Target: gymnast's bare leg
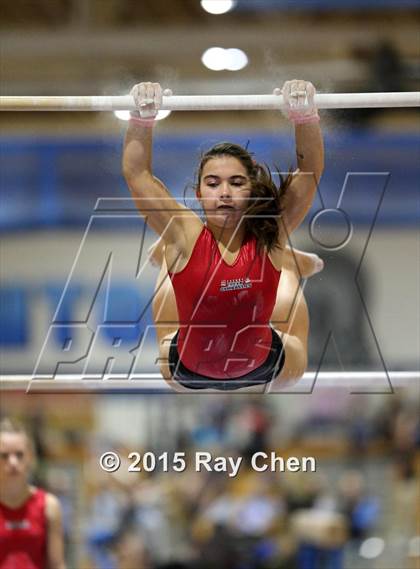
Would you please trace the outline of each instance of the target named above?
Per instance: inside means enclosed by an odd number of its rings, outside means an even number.
[[[321,271],[325,264],[317,255],[307,253],[294,249],[286,248],[282,270],[276,301],[270,321],[271,325],[281,338],[285,352],[285,362],[281,372],[267,387],[266,391],[271,392],[279,391],[292,384],[302,377],[307,367],[307,353],[309,326],[309,315],[301,281]]]
[[[285,355],[285,363],[279,375],[273,381],[266,385],[266,392],[276,392],[294,383],[302,377],[307,367],[307,353],[309,326],[309,314],[302,287],[300,285],[301,276],[296,268],[283,268],[277,293],[276,301],[270,321],[274,329],[279,335],[283,343]],[[311,275],[306,273],[303,278]]]

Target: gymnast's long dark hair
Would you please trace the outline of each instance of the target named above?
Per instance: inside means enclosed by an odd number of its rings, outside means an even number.
[[[245,221],[245,235],[255,235],[258,251],[265,249],[269,252],[278,245],[279,231],[279,225],[278,221],[282,214],[284,197],[292,179],[291,171],[284,178],[276,168],[279,179],[279,186],[274,181],[270,171],[266,166],[256,162],[249,151],[241,146],[230,142],[223,142],[217,144],[203,154],[199,166],[197,174],[196,189],[198,189],[205,164],[211,159],[223,156],[231,156],[239,160],[244,167],[251,182],[251,194],[249,206],[244,212],[247,217]]]

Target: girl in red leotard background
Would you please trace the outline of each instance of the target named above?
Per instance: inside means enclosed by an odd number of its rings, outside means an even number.
[[[34,455],[32,443],[22,426],[8,419],[3,419],[0,424],[0,569],[65,569],[60,504],[55,496],[29,484],[29,478],[34,462]]]
[[[286,245],[290,234],[300,225],[310,208],[323,170],[323,144],[318,113],[314,101],[315,89],[311,83],[299,79],[285,82],[282,91],[287,117],[294,123],[298,169],[280,181],[278,188],[265,167],[255,161],[247,150],[233,143],[219,143],[204,154],[198,168],[196,192],[205,216],[205,222],[191,210],[177,203],[166,187],[152,173],[152,131],[162,98],[162,89],[158,83],[141,83],[131,90],[139,112],[133,113],[126,136],[123,158],[123,172],[137,205],[149,224],[161,237],[153,255],[162,261],[153,306],[162,375],[175,390],[235,390],[259,392],[278,389],[302,376],[307,366],[308,310],[298,281],[322,269],[323,263],[317,256],[290,250]]]

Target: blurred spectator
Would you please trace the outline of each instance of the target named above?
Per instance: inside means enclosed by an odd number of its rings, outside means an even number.
[[[338,485],[338,510],[346,516],[350,533],[350,537],[354,539],[361,539],[367,536],[375,526],[379,517],[379,503],[377,498],[369,494],[366,488],[366,484],[362,474],[360,472],[351,470],[344,473],[340,479]]]
[[[340,568],[365,569],[359,554],[359,541],[374,535],[405,540],[400,549],[402,556],[412,542],[419,511],[413,506],[417,499],[419,470],[419,423],[412,395],[403,392],[373,398],[344,394],[335,390],[322,389],[301,398],[302,408],[283,430],[281,405],[284,399],[268,402],[263,398],[207,398],[196,411],[201,416],[208,412],[205,421],[178,421],[172,430],[182,432],[188,450],[186,457],[187,469],[183,472],[128,473],[127,455],[133,446],[123,442],[104,441],[97,433],[80,430],[73,439],[78,448],[88,437],[91,442],[91,463],[78,463],[87,451],[75,452],[74,445],[65,442],[69,428],[64,423],[61,430],[51,426],[42,410],[38,411],[40,422],[39,438],[47,457],[42,466],[49,486],[62,498],[66,530],[76,552],[74,567],[81,556],[79,544],[75,544],[75,527],[80,527],[80,534],[87,542],[86,563],[82,566],[91,569],[124,569],[130,567],[149,569],[308,569]],[[245,460],[246,456],[264,449],[286,455],[315,455],[319,461],[318,473],[255,473]],[[195,451],[207,449],[217,456],[244,457],[239,475],[235,479],[218,472],[195,472],[193,465]],[[100,472],[97,456],[109,449],[115,449],[122,457],[122,468],[115,474]],[[306,511],[306,542],[295,530],[294,519]],[[328,541],[334,536],[342,538],[341,523],[329,525],[332,520],[344,520],[348,533],[345,543]],[[166,431],[154,430],[153,444],[164,450]],[[161,422],[162,415],[154,410],[150,424],[151,431]],[[170,402],[172,415],[185,406],[178,398]],[[201,436],[196,425],[204,422],[212,435]],[[59,441],[66,443],[58,455]],[[345,467],[351,461],[352,471]]]
[[[397,92],[410,90],[407,85],[409,81],[407,68],[402,58],[395,45],[388,39],[382,39],[373,48],[361,47],[356,47],[352,50],[354,58],[366,66],[367,70],[367,78],[365,82],[355,85],[353,90],[360,92]],[[335,120],[342,120],[348,123],[352,126],[368,126],[371,120],[382,114],[387,113],[398,112],[398,109],[372,108],[362,109],[350,109],[338,111],[334,111]]]
[[[383,39],[376,45],[367,58],[369,65],[371,76],[371,85],[368,91],[384,92],[403,91],[407,90],[407,74],[405,66],[397,49],[393,43],[389,40]]]

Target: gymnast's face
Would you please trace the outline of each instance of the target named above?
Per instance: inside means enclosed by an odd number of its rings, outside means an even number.
[[[251,183],[245,167],[237,158],[227,155],[222,155],[208,160],[202,170],[197,196],[201,203],[208,221],[219,227],[235,227],[239,222],[244,212],[248,206],[251,193]]]
[[[23,433],[6,433],[0,433],[0,482],[13,481],[24,481],[28,478],[33,462],[33,454],[27,436]]]

